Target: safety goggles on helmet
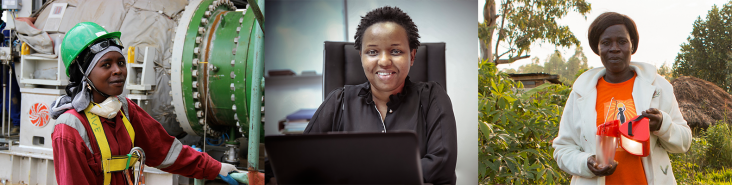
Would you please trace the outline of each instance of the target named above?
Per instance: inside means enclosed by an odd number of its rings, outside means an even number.
[[[121,41],[117,38],[108,38],[110,39],[103,40],[94,44],[89,47],[90,51],[95,54],[100,52],[106,49],[111,46],[118,46],[122,47],[122,45]]]

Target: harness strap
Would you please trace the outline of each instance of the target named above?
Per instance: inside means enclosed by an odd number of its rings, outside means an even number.
[[[115,155],[108,159],[107,158],[107,162],[109,165],[110,172],[118,172],[126,170],[134,164],[139,158],[139,156],[135,155]],[[132,161],[132,163],[129,162]]]
[[[100,150],[102,160],[101,161],[102,167],[104,174],[104,184],[107,185],[111,183],[111,172],[116,172],[125,170],[130,167],[129,160],[137,161],[139,157],[135,155],[127,156],[128,155],[112,156],[108,141],[104,132],[102,124],[98,116],[90,112],[95,103],[91,103],[84,111],[84,112],[89,122]],[[122,119],[134,147],[134,140],[135,136],[134,131],[129,121],[123,112],[122,114],[123,118]]]

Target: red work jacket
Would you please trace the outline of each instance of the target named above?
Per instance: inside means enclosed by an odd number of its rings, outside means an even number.
[[[127,117],[135,133],[135,140],[134,145],[142,148],[145,153],[147,166],[160,167],[164,171],[193,178],[199,178],[214,179],[220,170],[222,164],[205,153],[196,151],[186,145],[180,145],[176,138],[169,135],[159,123],[133,102],[127,99],[128,111]],[[52,135],[54,163],[56,178],[59,185],[70,185],[103,184],[104,175],[101,165],[101,154],[95,138],[90,126],[83,112],[79,113],[72,109],[64,113],[69,115],[61,115],[58,119]],[[132,143],[122,120],[122,115],[118,114],[114,119],[100,118],[112,155],[126,155],[133,147]],[[74,122],[74,118],[79,118],[88,138],[93,152],[89,148],[80,134],[74,127],[70,126],[76,124],[66,124],[62,122]],[[122,172],[112,172],[111,185],[126,185]],[[175,162],[167,166],[160,166],[167,159]],[[177,147],[177,150],[171,150],[171,147]]]

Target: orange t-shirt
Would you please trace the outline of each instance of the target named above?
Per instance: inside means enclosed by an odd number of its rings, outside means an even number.
[[[598,80],[597,89],[597,99],[596,107],[597,117],[596,124],[599,125],[606,121],[617,120],[623,123],[637,115],[636,111],[636,107],[633,100],[632,94],[634,82],[637,75],[635,74],[630,80],[615,84],[605,81],[603,77]],[[641,157],[630,154],[618,145],[614,159],[618,162],[616,169],[612,175],[606,177],[606,184],[647,184]]]

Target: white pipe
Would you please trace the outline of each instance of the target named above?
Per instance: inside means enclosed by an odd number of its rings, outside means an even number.
[[[6,116],[9,127],[8,135],[9,134],[10,136],[12,129],[9,129],[13,127],[12,118],[12,114],[11,116],[12,110],[12,102],[13,104],[12,97],[12,78],[14,74],[13,75],[12,67],[14,67],[9,65],[12,65],[12,60],[9,64],[8,72],[9,76],[7,85],[9,86],[8,93],[8,104],[5,105],[8,107],[8,111],[6,111],[7,116]]]
[[[9,121],[6,121],[5,116],[7,111],[9,111],[7,108],[7,103],[4,99],[3,102],[3,106],[2,104],[3,109],[2,116],[0,119],[3,122],[2,135],[10,136],[11,129]],[[13,21],[14,25],[10,32],[10,45],[11,51],[9,59],[6,63],[7,66],[10,67],[10,62],[14,61],[13,60],[12,52],[13,44],[13,40],[16,33],[17,35],[17,29],[14,35],[13,33],[13,29],[15,29],[15,18],[15,14],[17,10],[13,11],[8,12],[11,14]],[[4,86],[3,89],[3,96],[9,95],[5,93],[9,93]],[[10,86],[11,80],[7,79],[3,81],[8,81],[7,85]],[[9,72],[9,77],[11,77]],[[22,50],[22,46],[21,44],[21,48]],[[9,116],[8,119],[6,120],[9,120]],[[10,71],[10,69],[7,70]]]
[[[10,135],[10,125],[5,121],[5,117],[7,109],[6,108],[6,103],[8,103],[4,100],[6,95],[7,95],[7,90],[5,87],[5,86],[7,79],[3,79],[3,101],[2,99],[3,105],[1,106],[2,108],[2,115],[0,119],[0,121],[2,121],[3,128],[2,129],[2,135],[8,136]],[[7,130],[7,135],[5,134],[6,128]],[[9,62],[10,61],[6,62],[9,63]]]
[[[9,73],[8,84],[9,88],[8,93],[8,104],[9,102],[8,108],[9,106],[8,113],[8,123],[9,125],[12,124],[11,120],[12,116],[9,114],[12,114],[12,106],[13,100],[12,102],[13,97],[12,90],[12,84],[13,70],[12,70],[14,66],[13,65],[12,67],[13,63],[7,63],[9,64],[8,73]],[[8,134],[10,135],[11,133],[10,128]],[[17,126],[20,127],[20,125]],[[18,134],[19,136],[19,133]]]

